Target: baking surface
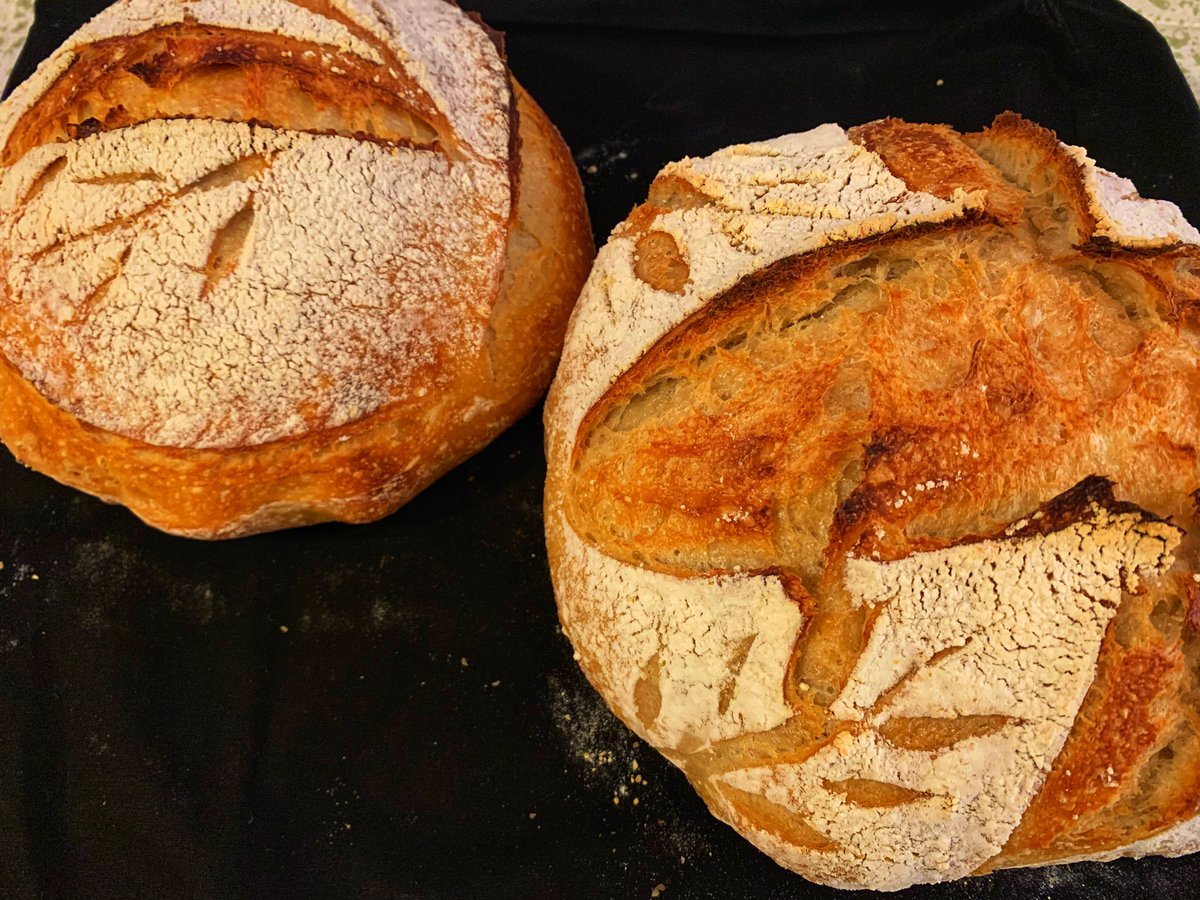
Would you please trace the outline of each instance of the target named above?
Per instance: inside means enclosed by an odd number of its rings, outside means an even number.
[[[529,898],[841,897],[784,872],[706,812],[683,778],[614,719],[580,674],[557,627],[542,539],[542,426],[532,415],[388,520],[360,528],[326,526],[220,544],[191,543],[150,531],[125,512],[66,489],[0,456],[0,894],[6,897],[52,896]],[[1116,2],[995,2],[972,5],[863,3],[844,16],[833,1],[763,3],[737,22],[715,1],[631,6],[597,0],[479,3],[486,20],[507,31],[511,67],[562,130],[581,168],[597,234],[604,236],[644,195],[649,177],[667,160],[833,121],[848,125],[889,114],[974,129],[1010,106],[1088,147],[1101,164],[1131,177],[1146,195],[1176,200],[1193,221],[1200,220],[1200,113],[1163,40]],[[1187,896],[1200,873],[1197,857],[1017,871],[895,895],[946,898]],[[43,2],[21,73],[99,5]]]

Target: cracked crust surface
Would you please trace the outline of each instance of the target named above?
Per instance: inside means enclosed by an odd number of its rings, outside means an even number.
[[[668,166],[600,254],[570,325],[563,363],[547,404],[547,535],[561,618],[587,676],[633,729],[679,764],[713,811],[782,864],[828,885],[893,889],[1011,866],[1197,850],[1193,820],[1200,806],[1200,636],[1196,628],[1200,336],[1197,332],[1199,236],[1172,205],[1147,199],[1046,130],[1008,113],[977,135],[890,119],[846,131],[831,126]]]
[[[19,459],[74,486],[127,505],[153,525],[192,537],[222,537],[320,520],[368,521],[393,510],[528,409],[549,380],[569,308],[584,277],[591,244],[577,176],[562,141],[533,101],[509,78],[497,37],[443,0],[400,3],[353,0],[275,0],[261,5],[225,0],[129,0],[111,7],[79,31],[0,107],[0,271],[1,437]]]

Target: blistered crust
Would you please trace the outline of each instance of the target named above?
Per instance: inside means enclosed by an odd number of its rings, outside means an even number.
[[[672,236],[689,262],[690,278],[681,293],[654,289],[636,276],[636,237],[619,227],[599,255],[573,315],[546,423],[553,468],[562,469],[571,450],[569,441],[589,407],[644,350],[719,293],[772,262],[842,241],[883,233],[914,223],[952,221],[978,199],[961,196],[951,201],[908,191],[875,155],[853,144],[842,129],[828,124],[808,133],[724,150],[711,157],[670,164],[659,177],[684,181],[707,200],[703,206],[658,212],[654,228]],[[771,654],[768,666],[741,674],[737,682],[756,697],[777,696],[752,719],[712,718],[707,725],[691,710],[677,716],[668,706],[660,735],[668,747],[690,734],[702,746],[780,722],[782,678],[800,622],[798,614],[785,612],[783,583],[775,576],[733,577],[741,592],[758,590],[761,600],[748,606],[749,618],[729,646],[751,638],[762,642],[755,654]],[[573,602],[590,607],[597,594],[621,601],[616,585],[662,581],[642,568],[607,559],[580,540],[548,494],[547,516],[556,519],[563,535],[563,567],[588,575],[574,590],[560,595],[566,628],[581,619],[570,610]],[[595,659],[597,677],[612,685],[624,709],[631,710],[632,675],[646,666],[653,654],[645,640],[633,640],[648,624],[637,617],[613,617],[610,647]],[[703,684],[710,693],[724,682],[728,653],[693,654],[691,683]],[[673,582],[667,595],[677,601],[688,582]],[[579,645],[595,645],[580,634]]]
[[[1200,816],[1196,816],[1173,826],[1168,828],[1156,835],[1123,846],[1115,849],[1061,860],[1061,864],[1089,861],[1107,862],[1121,858],[1142,858],[1148,856],[1162,856],[1172,858],[1191,854],[1200,851]]]
[[[907,189],[878,156],[852,143],[840,127],[827,124],[809,132],[753,144],[733,146],[703,159],[688,159],[666,166],[658,179],[685,183],[704,199],[703,204],[677,209],[653,209],[654,228],[671,236],[688,262],[691,277],[680,293],[658,290],[635,276],[636,234],[619,225],[598,256],[573,316],[563,358],[558,416],[550,423],[556,433],[573,434],[588,409],[649,347],[723,291],[777,261],[839,243],[894,231],[916,223],[952,221],[982,203],[982,198],[962,195],[946,200]]]
[[[1152,771],[1166,771],[1170,811],[1195,809],[1194,781],[1169,769],[1173,743],[1191,753],[1179,661],[1195,651],[1177,585],[1196,571],[1192,493],[1198,487],[1195,338],[1186,317],[1196,301],[1194,232],[1172,205],[1112,192],[1109,177],[1040,128],[1008,114],[980,136],[887,120],[844,133],[834,126],[670,165],[601,252],[575,313],[547,411],[547,535],[561,618],[587,675],[626,722],[683,768],[711,808],[779,862],[828,885],[890,889],[1075,854],[1071,848],[1182,848],[1150,812],[1130,812]],[[1037,800],[1087,701],[1107,742],[1113,698],[1155,706],[1128,716],[1138,731],[1111,761],[1077,748],[1078,780],[1104,784],[1071,821],[1071,808]],[[939,357],[955,347],[895,313],[919,289],[929,291],[936,314],[963,327],[964,359]],[[788,556],[807,541],[780,538],[812,496],[829,498],[816,560]],[[761,728],[676,687],[727,685],[762,699]],[[793,647],[771,642],[770,666],[748,676],[741,651],[777,634],[785,596],[799,609]],[[737,610],[730,629],[689,647],[695,604],[719,609],[721,584]],[[827,649],[844,640],[845,675],[827,704],[800,672],[836,680]],[[771,395],[743,428],[734,399],[761,383]],[[781,497],[750,494],[794,464],[798,484]],[[659,649],[677,636],[695,658],[665,671]],[[1141,665],[1146,682],[1121,694],[1110,680]],[[1055,350],[1082,341],[1091,349],[1056,369]],[[788,368],[784,341],[802,348],[810,371]],[[1146,506],[1118,503],[1100,473],[1119,475],[1117,492]],[[987,291],[1024,298],[992,313]],[[728,482],[753,485],[741,507],[729,494]],[[1022,459],[1004,459],[1007,429]],[[1017,831],[1036,806],[1032,831]]]

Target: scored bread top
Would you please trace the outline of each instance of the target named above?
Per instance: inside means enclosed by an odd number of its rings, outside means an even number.
[[[688,270],[681,284],[658,286],[637,276],[638,232],[627,223],[618,226],[598,256],[574,316],[562,363],[562,434],[571,435],[596,400],[648,347],[723,291],[779,259],[921,222],[940,222],[961,218],[970,209],[982,208],[983,198],[958,191],[948,200],[908,189],[876,155],[853,143],[838,125],[824,125],[805,133],[726,148],[709,157],[670,163],[655,181],[650,205],[657,207],[652,229],[670,239]]]
[[[559,467],[577,452],[588,428],[585,416],[597,421],[606,407],[597,401],[653,345],[730,288],[780,260],[927,223],[950,223],[1005,210],[997,195],[1012,189],[992,170],[996,185],[972,178],[955,180],[944,198],[908,188],[903,178],[908,162],[897,161],[892,143],[879,155],[866,147],[885,142],[869,125],[856,132],[863,147],[837,126],[826,125],[807,133],[723,150],[708,158],[669,164],[656,179],[649,203],[616,229],[601,251],[573,316],[548,419],[548,443]],[[1174,245],[1197,235],[1172,205],[1125,196],[1120,207],[1104,197],[1088,195],[1090,161],[1079,149],[1053,142],[1058,162],[1078,165],[1078,187],[1087,205],[1139,234],[1139,240]],[[567,525],[564,539],[572,549],[569,559],[588,555],[589,593],[609,598],[615,612],[636,583],[660,595],[662,578],[687,572],[664,573],[610,559],[581,541]],[[670,236],[668,254],[683,260],[688,274],[676,284],[655,286],[661,273],[638,272],[639,246],[649,234]],[[628,673],[652,660],[654,650],[640,640],[641,652],[612,643],[609,670]],[[1001,117],[992,129],[1000,135],[1011,132],[1043,141],[1046,133],[1015,117]],[[674,746],[697,735],[670,728],[670,714],[655,721],[657,743]],[[928,140],[927,126],[907,126],[890,134],[919,142]],[[723,572],[722,578],[763,584],[775,579],[755,573]],[[711,717],[708,726],[716,730],[702,744],[730,736],[719,715]],[[980,162],[958,138],[959,154]],[[633,709],[632,675],[624,693]],[[979,456],[964,439],[967,458]],[[933,481],[927,489],[943,489],[948,485]],[[884,157],[892,159],[898,171],[890,171]],[[976,189],[969,192],[960,187],[963,180]],[[561,518],[566,511],[559,507],[550,513]],[[613,569],[606,579],[596,573]],[[1155,214],[1141,214],[1143,204]],[[1109,233],[1124,234],[1114,224]]]
[[[687,281],[671,291],[638,277],[636,269],[638,230],[622,222],[599,254],[574,316],[563,358],[562,432],[571,436],[594,403],[650,346],[721,293],[780,259],[922,223],[948,222],[985,208],[990,197],[1004,188],[972,184],[972,192],[956,185],[947,197],[909,188],[904,180],[889,169],[883,157],[856,142],[840,127],[828,123],[805,133],[722,149],[708,157],[671,163],[656,177],[648,206],[656,207],[653,228],[669,235],[688,268]],[[1130,248],[1200,244],[1200,235],[1171,202],[1140,198],[1131,182],[1097,167],[1084,148],[1058,143],[1061,153],[1078,164],[1076,187],[1094,218],[1093,233]],[[995,126],[1027,134],[1026,123],[1015,116],[999,118]],[[1043,140],[1051,140],[1038,130],[1028,129]]]
[[[878,890],[904,887],[934,871],[941,878],[962,878],[1002,851],[1039,785],[1037,774],[1047,771],[1061,750],[1092,679],[1104,634],[1126,590],[1132,590],[1140,576],[1158,574],[1170,566],[1179,531],[1131,510],[1111,511],[1088,497],[1077,519],[1061,529],[962,545],[888,562],[851,558],[845,577],[853,600],[878,611],[869,640],[829,713],[850,725],[804,761],[784,760],[732,769],[718,777],[718,788],[755,793],[804,819],[830,841],[830,849],[813,860],[776,842],[775,852],[797,860],[823,881],[851,888],[868,879]],[[936,720],[972,723],[970,738],[938,745],[913,739]],[[893,794],[882,804],[844,802],[867,785]],[[776,840],[746,824],[763,844]],[[727,814],[736,821],[743,815],[731,804]],[[847,865],[862,859],[861,870]]]
[[[351,1],[132,0],[112,6],[77,33],[0,107],[0,148],[8,167],[0,175],[0,350],[47,399],[94,426],[156,445],[207,449],[255,445],[355,422],[387,405],[414,402],[486,362],[489,317],[500,286],[513,204],[512,92],[501,51],[487,31],[445,0],[370,3]]]
[[[1008,113],[979,135],[888,120],[844,132],[832,126],[668,166],[602,251],[575,313],[547,411],[547,529],[561,618],[588,676],[627,724],[683,768],[712,810],[785,865],[830,885],[891,889],[1014,865],[1195,849],[1200,790],[1200,716],[1194,706],[1198,603],[1196,500],[1200,486],[1196,314],[1200,307],[1200,236],[1171,204],[1149,200],[1044,129]]]

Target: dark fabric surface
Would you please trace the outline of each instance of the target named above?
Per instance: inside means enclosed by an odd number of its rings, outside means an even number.
[[[614,720],[580,675],[556,623],[541,531],[541,424],[534,414],[387,521],[359,528],[328,526],[222,544],[191,543],[152,532],[128,515],[0,459],[0,897],[258,897],[535,898],[648,897],[658,884],[670,898],[840,896],[784,872],[707,814],[682,777]],[[1049,125],[1150,194],[1174,200],[1200,221],[1200,114],[1162,39],[1117,2],[896,3],[892,2],[644,3],[639,0],[498,0],[478,4],[489,22],[507,31],[510,65],[561,128],[581,167],[597,234],[603,236],[644,195],[648,178],[667,160],[836,120],[847,126],[887,114],[976,128],[1009,107]],[[1200,858],[1010,872],[898,896],[949,898],[1192,896]],[[43,3],[18,78],[103,3]]]

